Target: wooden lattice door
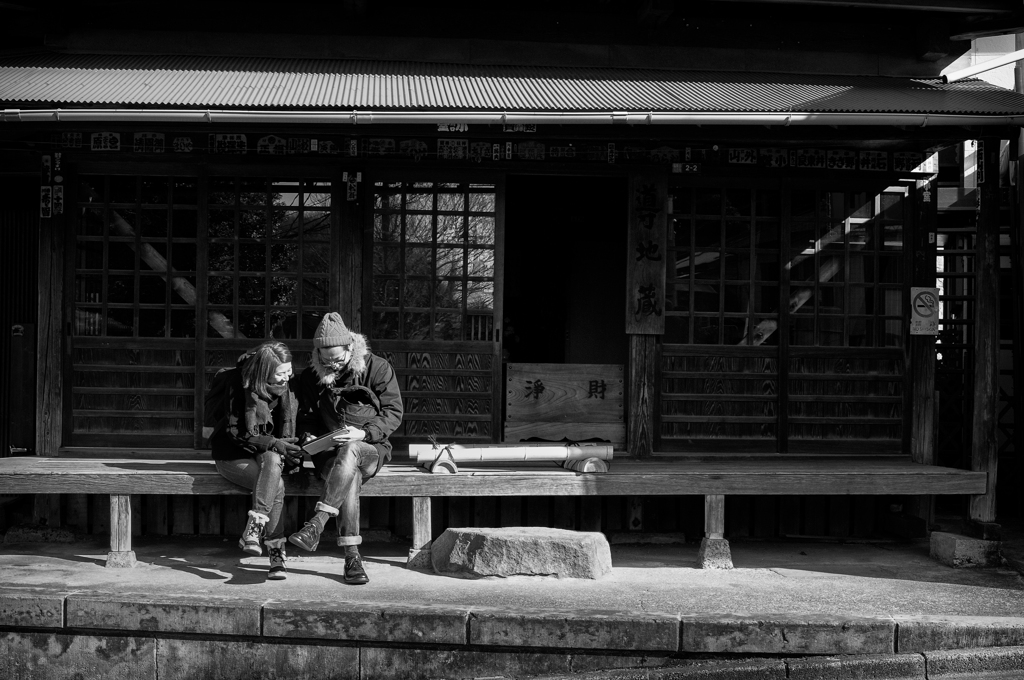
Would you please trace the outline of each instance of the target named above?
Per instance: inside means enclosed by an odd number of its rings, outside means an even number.
[[[366,242],[368,250],[367,294],[371,302],[365,322],[373,350],[391,361],[398,375],[405,405],[403,424],[392,437],[399,453],[411,443],[423,442],[432,436],[443,442],[497,442],[500,433],[501,357],[500,353],[502,218],[503,189],[499,181],[448,181],[378,180],[373,186],[372,217]]]

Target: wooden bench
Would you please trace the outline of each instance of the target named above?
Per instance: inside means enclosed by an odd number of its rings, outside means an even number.
[[[716,540],[724,537],[724,499],[726,495],[906,495],[983,494],[986,490],[986,473],[917,464],[902,456],[794,455],[778,454],[749,456],[688,456],[645,460],[615,459],[608,473],[578,473],[552,464],[537,466],[495,464],[470,468],[461,467],[457,474],[431,474],[411,464],[391,463],[362,488],[363,496],[413,497],[413,542],[409,564],[418,564],[428,554],[431,538],[431,497],[513,496],[621,496],[696,495],[705,496],[705,537]],[[0,459],[0,494],[110,494],[110,550],[107,566],[130,565],[134,559],[131,547],[131,494],[199,495],[246,495],[250,492],[222,478],[211,460],[195,457],[206,452],[190,452],[190,460],[17,457]],[[288,495],[319,496],[323,483],[307,475],[308,485],[285,482]]]

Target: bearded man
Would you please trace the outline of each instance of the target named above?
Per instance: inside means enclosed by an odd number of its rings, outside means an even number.
[[[344,581],[350,584],[366,584],[368,580],[358,548],[362,541],[360,534],[359,497],[362,484],[373,477],[390,458],[392,448],[388,438],[398,427],[402,420],[404,409],[394,369],[386,360],[370,352],[365,336],[347,329],[340,314],[330,311],[321,321],[314,336],[311,363],[300,376],[298,389],[299,409],[297,420],[298,430],[319,436],[337,430],[342,430],[332,438],[336,445],[311,456],[316,472],[326,484],[312,517],[299,531],[289,536],[289,542],[307,551],[315,551],[329,517],[337,517],[338,531],[337,544],[345,549]]]

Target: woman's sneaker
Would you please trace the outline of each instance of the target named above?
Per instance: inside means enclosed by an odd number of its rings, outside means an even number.
[[[268,575],[268,579],[273,580],[283,580],[287,578],[286,565],[287,556],[285,548],[286,542],[285,538],[265,540],[265,542],[268,552],[270,567]]]
[[[269,516],[250,510],[248,514],[248,521],[239,542],[239,547],[248,554],[258,556],[262,554],[262,551],[260,543],[265,531],[265,525],[269,519]]]

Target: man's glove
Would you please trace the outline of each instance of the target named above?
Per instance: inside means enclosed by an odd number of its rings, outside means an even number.
[[[270,448],[280,454],[284,459],[286,467],[302,466],[303,454],[301,447],[296,444],[297,437],[278,438]]]

